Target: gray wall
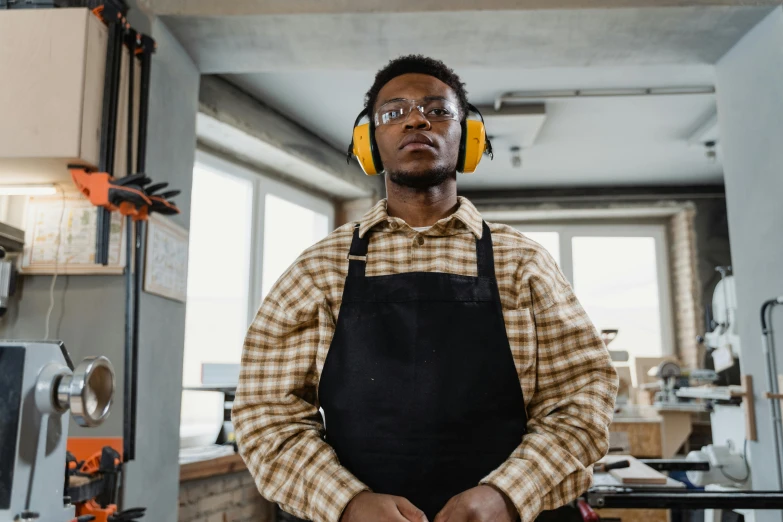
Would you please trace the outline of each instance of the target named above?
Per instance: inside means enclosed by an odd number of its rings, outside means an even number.
[[[179,482],[179,427],[185,318],[185,304],[144,293],[141,300],[138,411],[136,461],[129,466],[125,491],[125,506],[148,506],[146,519],[164,522],[174,522],[177,518]],[[195,154],[195,124],[198,105],[199,73],[189,56],[159,19],[152,23],[152,35],[158,44],[151,75],[147,171],[154,179],[169,182],[171,187],[183,191],[176,199],[182,213],[172,220],[189,229],[193,162]]]
[[[758,442],[749,444],[752,460],[757,463],[752,469],[754,489],[778,489],[773,461],[774,447],[768,401],[762,398],[766,388],[764,357],[761,347],[759,309],[764,300],[783,294],[783,238],[780,231],[783,226],[783,106],[783,8],[778,7],[718,62],[716,69],[718,112],[724,159],[728,215],[739,310],[738,323],[742,347],[742,372],[755,375],[755,394],[757,402]],[[783,333],[783,310],[776,310],[774,328]],[[780,512],[763,514],[758,520],[781,520]],[[783,360],[783,347],[778,345],[777,360]]]
[[[128,466],[124,494],[126,507],[143,506],[148,508],[146,519],[162,522],[175,522],[177,518],[179,481],[179,426],[185,318],[185,304],[144,293],[141,297],[138,411],[136,461]],[[148,134],[147,172],[154,180],[170,182],[170,187],[183,191],[175,200],[183,213],[171,219],[185,228],[189,228],[192,173],[196,145],[195,124],[198,105],[199,73],[189,56],[160,20],[151,20],[151,33],[159,47],[153,58],[150,93],[150,114]],[[75,360],[90,355],[105,355],[113,362],[118,377],[115,410],[103,426],[87,430],[71,423],[70,436],[118,437],[122,435],[125,288],[123,276],[59,276],[55,288],[55,305],[50,324],[50,336],[63,339]],[[23,282],[21,298],[13,301],[6,317],[0,321],[0,338],[43,339],[51,276],[26,276]]]

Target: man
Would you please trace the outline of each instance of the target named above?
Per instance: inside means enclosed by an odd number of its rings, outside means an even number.
[[[544,249],[507,225],[486,224],[468,199],[457,197],[457,168],[461,138],[469,107],[465,90],[457,75],[440,61],[412,55],[394,60],[378,73],[365,101],[385,179],[388,196],[356,223],[347,223],[304,252],[279,280],[264,301],[247,335],[233,414],[239,447],[262,495],[294,515],[318,522],[485,522],[530,521],[575,499],[591,485],[591,465],[605,454],[616,389],[616,375],[602,341],[551,256]]]

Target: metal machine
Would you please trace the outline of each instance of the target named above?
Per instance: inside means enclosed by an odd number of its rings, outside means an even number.
[[[64,495],[66,459],[66,445],[69,423],[68,410],[78,424],[85,427],[98,426],[107,418],[111,409],[115,388],[115,377],[112,365],[106,357],[88,357],[75,367],[63,343],[56,341],[24,341],[0,340],[0,454],[0,521],[68,522],[74,519],[74,507]]]
[[[715,268],[721,275],[721,279],[714,289],[711,309],[712,313],[711,326],[713,330],[705,334],[704,341],[709,351],[715,370],[719,372],[727,370],[736,364],[741,353],[741,346],[737,326],[737,304],[735,282],[734,277],[729,274],[731,267],[724,267],[720,266]]]
[[[24,244],[24,231],[0,222],[0,319],[4,316],[9,303],[9,299],[15,292],[17,275],[15,266],[13,262],[12,255],[22,251]]]
[[[737,331],[737,303],[733,276],[728,275],[731,267],[716,267],[722,277],[715,289],[712,304],[712,330],[703,339],[708,349],[708,365],[715,369],[683,371],[676,363],[665,362],[650,372],[660,379],[660,391],[656,395],[656,406],[674,409],[688,405],[698,406],[693,400],[706,401],[710,413],[713,443],[687,455],[687,459],[678,461],[652,460],[644,463],[659,471],[685,471],[691,484],[704,487],[704,491],[685,489],[664,491],[654,487],[600,486],[591,488],[584,497],[591,507],[633,508],[705,509],[705,520],[720,520],[720,510],[731,510],[743,515],[749,521],[755,520],[755,510],[783,510],[783,491],[760,491],[753,488],[747,452],[749,441],[756,441],[752,377],[739,373],[740,340]],[[764,395],[769,400],[775,438],[779,480],[783,485],[780,463],[783,459],[783,430],[780,409],[783,396],[778,389],[777,370],[771,325],[772,309],[783,304],[783,295],[766,301],[761,308],[762,347],[766,357],[768,392]],[[713,385],[697,386],[711,380]]]
[[[688,396],[679,394],[681,389],[706,384],[711,384],[717,381],[718,377],[714,370],[702,369],[683,369],[675,361],[664,361],[649,371],[648,376],[657,378],[659,382],[644,387],[657,389],[654,398],[654,406],[658,408],[673,409],[681,409],[689,411],[706,411],[704,406],[692,402]]]

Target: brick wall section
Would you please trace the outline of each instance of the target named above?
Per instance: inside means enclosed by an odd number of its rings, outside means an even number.
[[[381,197],[374,197],[370,198],[363,198],[344,201],[336,206],[334,229],[335,229],[350,221],[357,221],[369,210],[376,204]]]
[[[180,483],[178,522],[275,522],[275,505],[267,501],[260,496],[249,472],[242,472],[189,481]]]
[[[678,355],[681,362],[685,367],[693,368],[700,367],[703,359],[703,349],[696,341],[697,336],[703,333],[703,318],[702,292],[697,263],[698,258],[696,233],[694,223],[696,212],[694,205],[688,205],[671,218],[669,224],[669,248],[675,334]]]

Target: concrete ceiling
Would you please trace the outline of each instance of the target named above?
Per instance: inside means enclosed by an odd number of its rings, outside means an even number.
[[[425,12],[395,12],[384,3],[379,12],[368,12],[356,2],[318,2],[319,8],[307,1],[279,2],[236,1],[231,3],[173,0],[146,0],[163,18],[205,74],[219,74],[260,100],[309,129],[342,151],[350,137],[351,125],[375,71],[395,55],[421,53],[442,59],[462,76],[474,104],[488,105],[504,91],[646,87],[714,86],[713,64],[772,9],[769,2],[694,2],[723,4],[679,7],[649,7],[650,1],[601,0],[609,9],[537,10],[535,0],[522,1],[523,8],[510,9],[505,0],[494,1],[482,11],[441,11],[431,2],[423,2]],[[662,97],[546,100],[547,119],[534,145],[523,152],[523,168],[512,169],[508,149],[513,144],[498,136],[495,162],[484,161],[475,176],[464,176],[460,181],[466,188],[622,184],[681,184],[721,182],[721,163],[707,161],[703,148],[690,146],[687,140],[699,122],[715,110],[712,94]],[[235,16],[213,16],[218,3]],[[567,0],[579,8],[588,2]],[[648,7],[622,7],[637,3]]]
[[[338,0],[329,1],[319,0],[233,0],[225,2],[217,2],[213,0],[130,0],[141,7],[158,15],[191,16],[235,16],[285,14],[366,13],[467,11],[522,10],[605,9],[609,8],[648,7],[725,6],[771,6],[780,4],[779,0],[451,0],[447,2],[440,0]]]
[[[166,22],[191,55],[203,73],[244,73],[321,68],[354,69],[375,69],[396,55],[423,52],[437,57],[454,67],[525,68],[639,65],[712,64],[770,11],[770,7],[712,7],[591,9],[562,11],[539,10],[403,13],[370,13],[226,16],[215,17],[163,16]]]

